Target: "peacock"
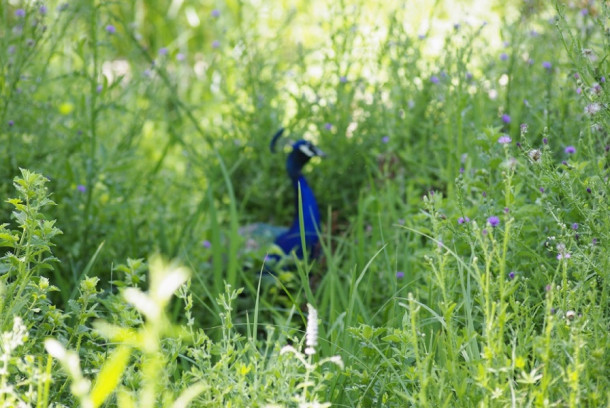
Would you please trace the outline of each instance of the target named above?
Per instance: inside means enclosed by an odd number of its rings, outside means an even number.
[[[246,249],[255,250],[266,244],[274,243],[276,250],[267,255],[265,260],[267,271],[272,264],[294,253],[298,259],[304,259],[305,253],[310,260],[318,255],[317,245],[320,238],[321,219],[318,205],[313,191],[302,173],[303,167],[314,157],[324,157],[325,153],[312,143],[301,139],[291,145],[292,149],[286,160],[286,169],[294,191],[294,215],[292,223],[289,228],[275,226],[263,223],[254,223],[240,228],[240,234],[246,238]],[[275,153],[278,142],[284,132],[283,127],[273,137],[270,144],[271,153]],[[301,198],[301,205],[303,218],[302,222],[303,228],[302,232],[299,214],[299,193]],[[305,244],[303,248],[303,240]]]

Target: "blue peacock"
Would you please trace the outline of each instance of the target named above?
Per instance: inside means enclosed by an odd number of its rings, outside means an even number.
[[[317,253],[321,224],[319,208],[313,191],[302,173],[303,167],[314,157],[325,157],[324,153],[311,142],[304,140],[298,140],[291,145],[292,149],[286,160],[286,169],[294,191],[294,215],[292,223],[289,228],[275,226],[263,223],[256,223],[245,226],[240,229],[240,234],[246,238],[246,247],[250,250],[263,248],[272,241],[275,246],[281,250],[281,254],[277,252],[268,254],[266,261],[272,263],[294,253],[298,259],[303,259],[306,253],[309,259],[316,257]],[[270,144],[270,151],[274,153],[279,140],[284,132],[283,127],[274,135]],[[303,229],[301,232],[301,224],[299,218],[299,192],[300,192],[303,221]],[[303,249],[303,240],[306,245]]]

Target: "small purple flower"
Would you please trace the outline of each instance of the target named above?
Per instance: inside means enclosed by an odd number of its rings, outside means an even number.
[[[25,10],[21,8],[15,10],[15,16],[21,18],[25,17]]]
[[[576,80],[578,80],[580,77],[579,73],[574,73],[574,75],[573,75]]]
[[[77,188],[78,191],[82,193],[86,192],[86,186],[82,185],[78,185]]]
[[[386,144],[389,142],[389,138],[388,136],[384,136],[382,139],[382,141],[385,145]]]
[[[508,276],[510,280],[513,280],[515,277],[515,272],[513,271],[511,271]]]
[[[577,223],[573,223],[572,225],[572,229],[575,230],[577,230],[579,228],[579,224]]]
[[[212,17],[217,18],[220,16],[220,11],[217,9],[213,9],[211,13]]]
[[[509,124],[511,121],[511,117],[507,114],[503,114],[501,118],[502,120],[505,124]]]
[[[498,143],[501,144],[508,144],[512,142],[512,139],[507,135],[503,135],[498,139]]]
[[[520,130],[521,134],[526,134],[528,131],[528,125],[527,123],[524,123],[520,124]]]
[[[577,87],[576,90],[576,92],[579,96],[582,92],[582,88],[581,87]]]
[[[488,230],[487,229],[483,229],[482,231],[482,235],[485,236],[488,234]]]
[[[116,33],[116,29],[114,25],[113,25],[110,24],[105,27],[106,32],[110,34],[114,34]]]
[[[404,278],[405,274],[403,273],[405,272],[399,271],[397,272],[396,273],[396,277],[397,279],[401,279]]]
[[[605,83],[606,81],[606,80],[605,76],[601,76],[600,81],[601,83]]]
[[[176,60],[179,61],[184,61],[185,59],[185,54],[181,53],[178,53],[176,56]]]
[[[332,128],[332,124],[330,123],[326,123],[324,126],[325,129],[327,130],[331,130]]]
[[[103,89],[103,85],[102,84],[98,84],[96,88],[97,93],[101,93]]]
[[[546,145],[548,144],[548,140],[545,136],[542,141],[544,142],[542,143]]]
[[[545,191],[544,187],[540,187],[539,190],[541,193],[544,193]]]
[[[483,190],[482,195],[485,199],[487,196],[486,192],[484,191]]]
[[[159,49],[158,53],[162,56],[166,56],[168,53],[168,49],[165,47],[163,47]]]
[[[587,16],[589,14],[589,10],[587,8],[583,8],[581,11],[581,15],[583,16]]]
[[[459,225],[466,223],[470,222],[470,221],[469,217],[465,216],[466,217],[459,217],[457,221]]]
[[[568,165],[567,161],[563,160],[562,163],[562,165],[567,166],[568,166]]]
[[[500,58],[503,62],[504,61],[508,60],[508,55],[505,53],[501,53]]]
[[[436,75],[434,75],[430,77],[430,81],[435,84],[438,84],[440,80],[439,79]]]
[[[555,314],[556,313],[556,309],[553,307],[551,307],[550,312],[551,314]]]
[[[552,66],[553,65],[549,62],[548,61],[544,61],[542,64],[543,68],[548,69],[546,70],[551,70]]]
[[[425,34],[419,34],[418,37],[419,40],[424,40],[426,38]]]
[[[591,194],[592,191],[591,188],[588,188],[586,189],[587,193]]]
[[[464,167],[460,167],[459,169],[459,173],[462,174],[463,174],[465,170]]]
[[[43,5],[39,7],[39,13],[42,15],[46,15],[47,11],[47,7]]]
[[[339,80],[341,84],[342,83],[347,83],[347,77],[345,76],[340,76]]]
[[[219,48],[220,44],[221,43],[217,40],[214,40],[212,43],[212,48],[216,49]]]
[[[13,120],[9,120],[8,122],[8,126],[10,127],[14,126],[14,122]]]
[[[593,246],[597,245],[598,241],[598,240],[597,238],[593,238],[592,241],[592,245],[595,245]]]
[[[551,284],[547,284],[545,287],[545,291],[547,292],[551,291],[552,287],[552,285]]]
[[[503,211],[504,211],[505,214],[508,214],[510,211],[511,210],[507,207],[505,207]]]
[[[563,259],[567,259],[571,258],[571,254],[567,252],[562,252],[564,253],[560,253],[557,255],[557,259],[559,260]]]
[[[496,216],[492,216],[488,218],[487,221],[492,227],[496,227],[499,225],[500,221],[498,217]]]
[[[566,154],[574,154],[576,151],[575,147],[571,145],[569,146],[567,146],[564,150]]]
[[[211,242],[207,240],[205,240],[202,242],[202,246],[205,248],[210,248],[211,246]]]

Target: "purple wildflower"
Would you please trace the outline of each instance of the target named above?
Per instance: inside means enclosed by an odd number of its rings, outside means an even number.
[[[327,130],[331,130],[332,128],[332,124],[330,123],[326,123],[324,126],[325,129]]]
[[[207,240],[205,240],[202,242],[202,246],[205,248],[210,248],[211,246],[211,242]]]
[[[435,84],[438,84],[440,80],[439,79],[436,75],[434,75],[430,77],[430,81]]]
[[[43,15],[46,15],[47,11],[48,10],[46,6],[42,5],[39,9],[39,13]]]
[[[220,44],[221,43],[217,40],[214,40],[212,43],[212,48],[216,49],[219,48]]]
[[[526,134],[528,131],[528,125],[527,123],[524,123],[520,124],[520,130],[521,134]]]
[[[589,10],[587,8],[583,8],[581,11],[581,15],[583,16],[587,16],[589,14]]]
[[[419,34],[418,37],[419,40],[424,40],[426,38],[425,34]]]
[[[500,58],[503,62],[504,61],[508,60],[508,55],[505,53],[501,53]]]
[[[345,76],[340,76],[339,80],[341,84],[342,83],[347,83],[347,77]]]
[[[601,76],[600,81],[601,83],[605,83],[606,81],[606,80],[605,76]]]
[[[470,221],[469,217],[465,216],[466,217],[459,217],[457,221],[459,225],[466,223],[470,222]]]
[[[101,93],[103,89],[103,85],[102,84],[98,84],[96,88],[97,93]]]
[[[386,144],[389,142],[389,136],[385,136],[382,138],[382,142]]]
[[[579,228],[579,224],[577,223],[573,223],[572,225],[572,229],[575,230],[577,230]]]
[[[15,16],[18,17],[22,18],[25,17],[25,10],[21,8],[15,10]]]
[[[212,17],[217,18],[220,16],[220,11],[217,9],[213,9],[211,13]]]
[[[487,221],[492,227],[496,227],[499,225],[500,221],[498,217],[496,216],[492,216],[488,218]]]
[[[399,271],[397,272],[396,273],[396,277],[397,279],[401,279],[404,278],[405,274],[403,273],[405,272]]]
[[[511,121],[511,117],[507,114],[503,114],[501,118],[502,120],[505,124],[509,124]]]
[[[548,61],[544,61],[542,64],[543,68],[548,69],[546,70],[551,70],[552,66],[553,65],[549,62]]]
[[[116,33],[116,29],[115,26],[108,24],[105,28],[106,32],[110,34],[114,34]]]
[[[544,142],[542,143],[546,145],[547,143],[548,145],[548,140],[545,136],[542,141]]]
[[[551,284],[547,284],[545,287],[545,291],[547,292],[551,291],[552,287],[552,285]]]
[[[588,188],[586,189],[587,193],[591,194],[592,191],[591,188]]]
[[[513,280],[515,277],[515,272],[511,271],[508,276],[510,280]]]
[[[573,75],[576,80],[578,80],[580,77],[579,73],[574,73],[574,75]]]
[[[13,120],[9,120],[8,122],[8,126],[10,127],[14,126],[14,122]]]
[[[567,146],[564,150],[566,154],[574,154],[576,151],[575,147],[571,145],[569,146]]]
[[[507,135],[503,135],[498,139],[498,143],[503,144],[508,144],[512,142],[512,139]]]
[[[582,89],[581,87],[577,87],[576,89],[576,93],[580,95],[582,93]]]
[[[545,191],[544,187],[540,187],[539,190],[541,193],[544,193]]]
[[[505,214],[508,214],[510,211],[511,210],[507,207],[505,207],[503,211],[504,211]]]
[[[82,193],[86,192],[86,186],[82,185],[78,185],[77,188],[78,191]]]
[[[165,47],[163,47],[159,49],[158,53],[162,56],[166,56],[168,53],[168,49]]]

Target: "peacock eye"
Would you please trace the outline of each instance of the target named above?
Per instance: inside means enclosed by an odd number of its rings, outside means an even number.
[[[316,156],[315,152],[312,150],[310,146],[306,144],[303,144],[299,146],[299,150],[304,154],[309,157],[313,157]]]

